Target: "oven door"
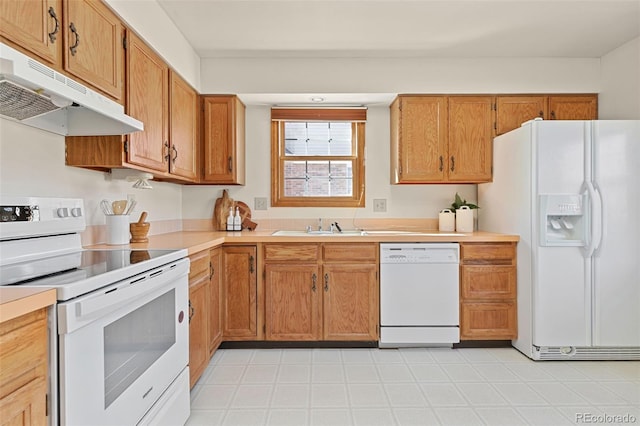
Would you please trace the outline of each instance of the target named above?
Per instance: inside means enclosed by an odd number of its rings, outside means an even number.
[[[162,394],[169,388],[176,393],[175,386],[170,386],[188,365],[188,258],[178,261],[135,276],[59,305],[58,309],[59,355],[60,424],[65,425],[133,425],[139,422],[158,399],[168,397]],[[188,388],[176,390],[186,395],[185,422],[189,415]]]

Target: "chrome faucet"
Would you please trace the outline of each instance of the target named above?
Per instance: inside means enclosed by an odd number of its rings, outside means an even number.
[[[319,218],[318,221],[318,231],[320,231],[320,233],[323,229],[323,225],[322,218]]]

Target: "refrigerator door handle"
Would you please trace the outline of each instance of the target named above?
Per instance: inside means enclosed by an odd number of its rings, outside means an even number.
[[[592,182],[586,182],[586,188],[590,205],[590,215],[591,219],[590,228],[590,240],[585,252],[585,258],[592,257],[595,251],[600,245],[602,238],[602,202],[600,194],[594,186]]]

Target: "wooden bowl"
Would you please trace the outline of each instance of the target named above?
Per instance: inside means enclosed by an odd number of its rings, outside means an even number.
[[[141,223],[135,222],[130,224],[130,230],[131,236],[130,243],[139,243],[148,242],[147,236],[150,226],[150,222],[143,222]]]

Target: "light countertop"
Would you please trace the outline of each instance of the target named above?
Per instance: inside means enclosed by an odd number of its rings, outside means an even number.
[[[13,287],[0,287],[0,322],[4,322],[23,315],[54,304],[56,303],[56,289],[23,288],[17,286]]]
[[[482,232],[476,232],[463,235],[452,236],[450,232],[439,236],[437,231],[428,230],[430,235],[377,234],[340,236],[314,235],[306,236],[272,236],[273,231],[253,231],[231,232],[201,231],[187,231],[175,232],[149,236],[149,243],[137,243],[121,246],[111,246],[102,244],[90,246],[87,248],[108,248],[129,247],[135,249],[187,249],[189,255],[227,243],[228,244],[279,243],[300,243],[307,242],[311,243],[326,242],[344,243],[367,242],[463,242],[471,243],[494,242],[517,242],[520,238],[516,235],[510,235]]]

